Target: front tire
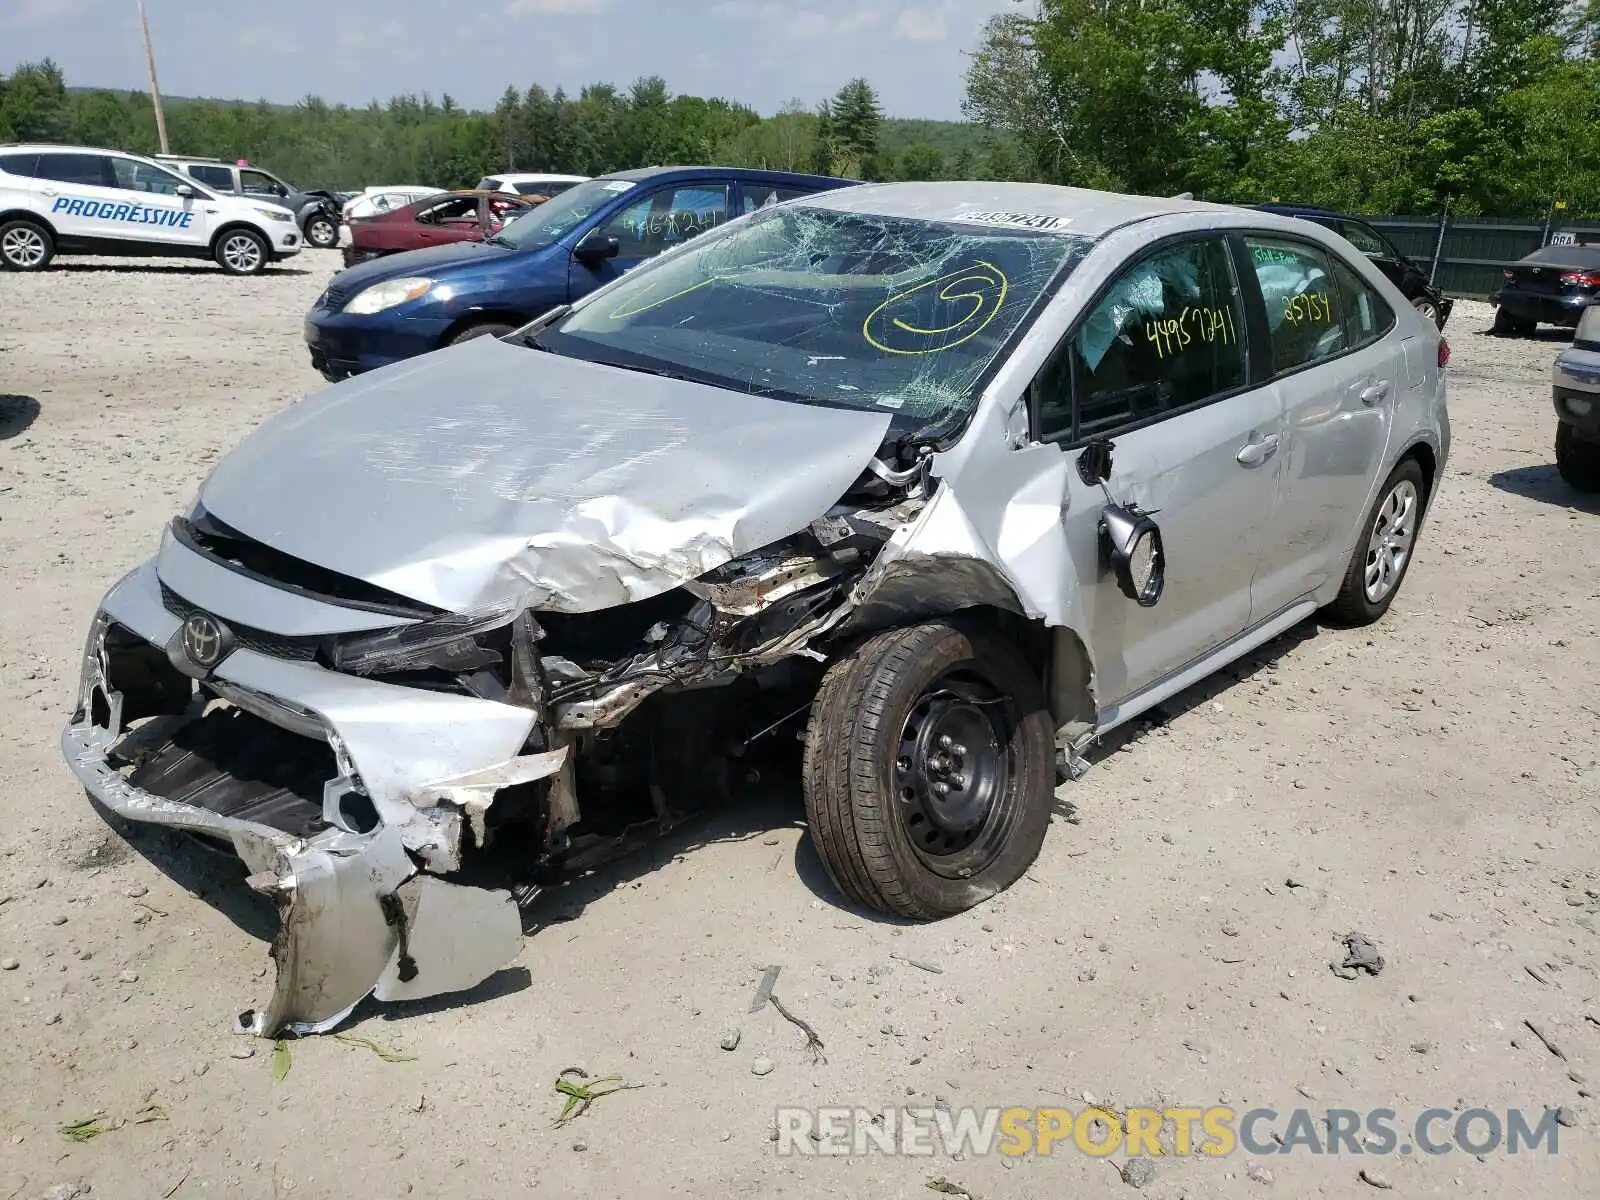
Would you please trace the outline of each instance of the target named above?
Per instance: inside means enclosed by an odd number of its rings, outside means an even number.
[[[28,271],[44,270],[50,264],[55,252],[54,240],[48,229],[33,221],[19,219],[0,224],[0,263],[11,270]]]
[[[1556,465],[1563,480],[1575,490],[1588,494],[1600,493],[1600,443],[1580,439],[1572,427],[1564,423],[1558,424],[1555,445]]]
[[[1326,613],[1335,624],[1358,627],[1376,622],[1385,614],[1400,588],[1414,556],[1416,539],[1425,504],[1425,485],[1421,468],[1416,459],[1408,458],[1399,463],[1384,482],[1352,554],[1340,592]]]
[[[338,243],[339,233],[337,224],[327,215],[319,213],[313,216],[307,221],[303,231],[307,243],[317,249],[326,249],[334,247]]]
[[[1036,859],[1049,824],[1055,780],[1053,727],[1038,675],[1009,642],[991,632],[943,619],[880,633],[831,666],[813,703],[806,741],[803,793],[812,837],[831,880],[852,902],[904,917],[927,920],[963,912],[1013,884]]]
[[[236,228],[224,231],[217,241],[214,254],[217,262],[225,272],[235,275],[255,275],[263,271],[270,260],[270,250],[266,242],[259,234],[247,229]]]

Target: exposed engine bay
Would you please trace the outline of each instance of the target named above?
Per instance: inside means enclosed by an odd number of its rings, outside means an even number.
[[[470,988],[516,953],[524,910],[541,891],[650,841],[730,796],[758,758],[793,765],[831,640],[855,608],[853,593],[892,535],[925,508],[931,480],[923,467],[895,473],[876,460],[838,504],[800,532],[649,598],[588,612],[504,611],[469,617],[431,611],[265,548],[199,508],[172,523],[167,545],[304,595],[413,613],[417,620],[370,633],[289,635],[213,618],[147,567],[114,588],[87,645],[80,707],[62,740],[69,759],[94,794],[124,816],[177,826],[233,849],[249,869],[251,886],[277,901],[283,927],[272,951],[280,972],[273,1000],[238,1016],[239,1031],[270,1035],[329,1030],[369,991],[386,1001]],[[345,723],[306,686],[328,687],[330,676],[362,681],[387,703],[490,706],[519,714],[525,734],[502,762],[395,790],[360,743],[363,723],[385,718],[381,708]],[[421,727],[473,711],[442,707],[418,720],[413,736],[440,736]],[[405,731],[387,730],[381,752],[395,755]],[[273,679],[239,671],[248,661]]]

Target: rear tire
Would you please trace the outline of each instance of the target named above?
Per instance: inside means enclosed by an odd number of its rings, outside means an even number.
[[[1556,465],[1563,480],[1575,490],[1588,494],[1600,493],[1600,442],[1593,442],[1579,439],[1571,426],[1563,423],[1558,425],[1555,443]]]
[[[270,249],[265,240],[256,232],[243,228],[232,228],[224,231],[217,240],[214,251],[215,259],[225,272],[234,275],[255,275],[263,271],[270,260]]]
[[[1324,612],[1332,623],[1352,627],[1369,625],[1382,618],[1399,591],[1415,553],[1417,535],[1427,499],[1422,469],[1416,460],[1408,457],[1398,464],[1383,483],[1354,548],[1340,592]]]
[[[501,337],[514,331],[518,326],[495,322],[490,322],[470,326],[457,332],[447,340],[446,345],[454,345],[480,337],[488,336]]]
[[[1531,335],[1537,329],[1537,322],[1521,318],[1514,317],[1503,308],[1496,308],[1492,329],[1493,335],[1506,337]]]
[[[806,740],[803,792],[812,838],[829,876],[843,894],[857,904],[913,919],[935,919],[965,911],[1013,884],[1036,859],[1049,825],[1055,783],[1053,726],[1037,674],[1009,642],[990,632],[945,619],[892,630],[871,638],[828,670],[813,704]]]
[[[24,219],[16,219],[0,224],[0,263],[12,270],[33,271],[46,269],[54,257],[55,247],[53,236],[47,228],[37,222]]]

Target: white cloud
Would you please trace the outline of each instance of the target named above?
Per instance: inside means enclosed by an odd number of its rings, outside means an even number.
[[[944,41],[949,36],[943,10],[935,11],[916,8],[902,10],[894,23],[893,31],[896,36],[910,41]]]

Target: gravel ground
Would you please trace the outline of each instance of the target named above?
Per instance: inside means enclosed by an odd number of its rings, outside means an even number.
[[[775,786],[707,827],[554,896],[518,961],[468,1001],[359,1011],[352,1030],[409,1061],[328,1037],[292,1043],[288,1074],[276,1081],[271,1045],[231,1035],[228,1020],[265,992],[271,919],[224,860],[156,836],[126,842],[91,810],[54,746],[74,689],[82,637],[102,590],[156,547],[159,531],[218,455],[269,413],[320,385],[300,342],[300,317],[336,262],[315,252],[257,279],[229,279],[210,266],[73,262],[39,276],[0,276],[0,535],[8,599],[0,607],[0,968],[5,1087],[0,1098],[0,1196],[34,1196],[84,1181],[97,1197],[259,1197],[365,1195],[925,1195],[936,1178],[986,1198],[1123,1195],[1118,1166],[1067,1150],[1022,1158],[779,1158],[768,1138],[778,1104],[959,1105],[1211,1105],[1399,1110],[1567,1106],[1557,1155],[1164,1157],[1143,1190],[1156,1197],[1367,1195],[1362,1169],[1403,1196],[1600,1196],[1597,1107],[1581,1077],[1600,1077],[1600,775],[1596,763],[1600,514],[1554,476],[1548,371],[1561,339],[1491,340],[1488,307],[1464,302],[1451,321],[1454,455],[1404,591],[1386,621],[1361,632],[1302,627],[1169,705],[1170,720],[1110,745],[1067,801],[1030,876],[982,909],[933,926],[898,926],[842,907],[807,844],[797,789]],[[640,1083],[557,1129],[556,1073],[573,1064]],[[810,1063],[800,1033],[771,1009],[746,1012],[762,967],[782,963],[778,996],[826,1042],[826,1063]],[[1381,975],[1345,981],[1329,970],[1351,929],[1371,937],[1388,962]],[[77,1143],[57,1127],[99,1110],[105,1132]]]

